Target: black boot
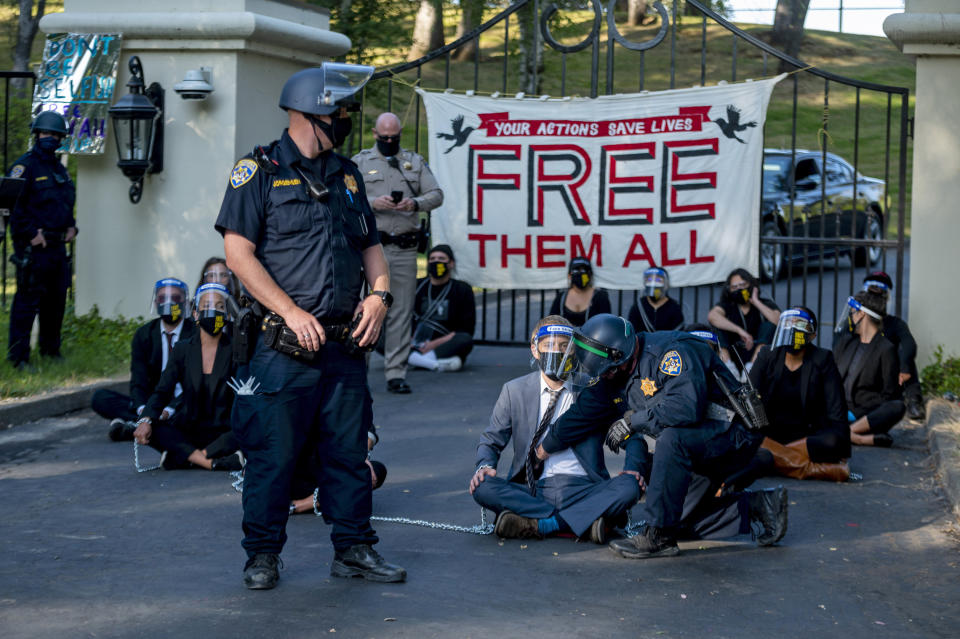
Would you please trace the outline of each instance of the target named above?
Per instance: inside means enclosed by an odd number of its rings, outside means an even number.
[[[362,577],[371,581],[392,583],[405,581],[406,571],[401,567],[387,563],[370,545],[359,544],[351,547],[345,551],[337,551],[331,567],[331,575],[339,577]]]
[[[922,398],[907,398],[906,405],[906,412],[909,419],[913,421],[923,422],[926,418],[925,407]]]
[[[258,553],[247,561],[244,570],[244,585],[249,589],[271,589],[275,587],[279,579],[279,566],[281,563],[278,555],[271,553]]]
[[[676,556],[680,552],[675,538],[664,529],[648,526],[643,533],[624,539],[612,540],[607,546],[616,554],[625,558],[635,559]]]
[[[788,503],[787,490],[782,485],[778,487],[756,491],[749,491],[749,504],[751,527],[756,524],[754,536],[758,545],[767,546],[774,544],[784,537],[787,529],[787,519]]]

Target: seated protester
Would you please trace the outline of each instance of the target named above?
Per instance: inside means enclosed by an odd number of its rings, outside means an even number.
[[[723,289],[720,302],[709,311],[708,320],[710,324],[721,331],[721,357],[735,376],[745,368],[748,373],[757,355],[759,344],[769,344],[780,316],[779,310],[774,301],[759,296],[759,281],[743,268],[737,268],[729,274]]]
[[[917,344],[906,322],[897,316],[887,313],[883,320],[883,335],[897,347],[900,366],[898,380],[903,392],[907,416],[912,420],[923,421],[926,416],[921,387],[918,378],[918,370],[916,364]],[[883,270],[870,273],[864,280],[863,290],[879,294],[883,297],[888,310],[890,306],[890,297],[893,287],[892,279]]]
[[[181,280],[174,278],[164,278],[154,284],[150,311],[160,316],[139,327],[135,333],[131,343],[130,396],[107,389],[97,390],[91,398],[92,409],[110,422],[109,438],[113,441],[132,441],[136,421],[159,382],[162,372],[170,361],[170,355],[176,342],[193,336],[195,329],[194,321],[189,317],[189,295],[187,285]],[[174,415],[180,391],[177,385],[170,406],[164,407],[159,419],[167,419]]]
[[[472,349],[476,318],[476,308],[472,289],[467,283],[451,278],[456,264],[450,245],[442,244],[432,248],[428,255],[428,277],[418,280],[414,302],[413,341],[408,363],[412,366],[441,371],[459,371]]]
[[[882,331],[885,303],[881,295],[867,291],[861,291],[849,298],[834,335],[833,351],[842,379],[848,410],[851,442],[858,445],[891,446],[893,441],[888,432],[903,417],[905,410],[898,378],[900,367],[896,347],[882,335]]]
[[[643,296],[630,307],[628,318],[636,332],[653,332],[661,330],[678,330],[684,322],[683,311],[679,303],[672,299],[667,294],[669,287],[669,277],[665,269],[658,267],[653,267],[646,270],[643,275]]]
[[[163,454],[162,465],[166,470],[194,467],[230,471],[242,469],[243,460],[232,432],[230,418],[235,393],[228,383],[235,372],[230,342],[223,329],[234,313],[233,302],[225,286],[211,282],[200,287],[196,293],[193,313],[200,330],[189,339],[181,342],[175,347],[170,365],[164,371],[155,392],[150,398],[137,425],[134,437],[139,444],[148,444]],[[178,384],[183,388],[181,407],[171,420],[159,421],[161,410],[171,399]]]
[[[593,278],[592,265],[588,258],[580,256],[572,259],[568,266],[568,289],[555,297],[550,310],[550,315],[559,315],[565,318],[574,326],[581,326],[589,318],[598,314],[612,312],[609,297],[606,291],[602,289],[595,289],[592,283]]]
[[[207,259],[201,270],[201,276],[196,287],[198,288],[206,283],[217,283],[226,287],[232,298],[237,299],[240,291],[239,281],[226,264],[225,258],[214,256]]]
[[[750,379],[759,392],[770,424],[764,431],[766,437],[760,447],[772,456],[772,463],[776,473],[797,479],[818,479],[841,481],[849,480],[850,470],[846,461],[851,455],[850,435],[846,417],[847,409],[842,381],[831,351],[816,346],[817,322],[815,314],[806,307],[796,306],[782,313],[770,348],[762,349],[750,373]]]
[[[603,455],[604,432],[598,431],[554,453],[544,463],[537,460],[534,449],[546,434],[548,426],[566,412],[574,402],[574,393],[564,381],[569,371],[559,367],[573,333],[570,323],[560,316],[551,315],[539,321],[531,338],[531,353],[539,370],[507,382],[504,386],[477,449],[477,467],[468,487],[476,502],[498,514],[494,533],[503,538],[541,538],[556,533],[569,532],[597,543],[605,543],[613,524],[624,519],[627,510],[639,501],[649,469],[647,447],[641,436],[627,442],[624,471],[612,479],[607,470]],[[502,452],[512,439],[513,461],[506,477],[497,477],[497,466]]]
[[[292,477],[290,494],[291,498],[289,515],[315,511],[314,497],[317,483],[316,474],[316,469],[319,463],[316,457],[316,446],[305,446],[296,466]],[[374,491],[384,484],[387,474],[387,469],[382,462],[371,460],[369,452],[366,462],[371,472],[371,483]],[[368,433],[368,451],[372,452],[379,439],[376,433],[376,427],[371,423]]]

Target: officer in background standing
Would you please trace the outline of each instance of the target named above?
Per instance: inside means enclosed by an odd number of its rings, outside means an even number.
[[[285,542],[291,483],[298,457],[306,444],[316,447],[318,500],[335,549],[330,574],[386,582],[404,581],[406,571],[388,563],[372,548],[378,540],[370,524],[372,491],[367,455],[367,433],[373,418],[363,348],[375,344],[392,297],[389,292],[389,275],[359,171],[352,162],[330,150],[342,145],[352,129],[348,110],[360,109],[354,97],[372,75],[373,67],[328,62],[293,74],[284,86],[278,103],[289,115],[289,127],[279,140],[239,160],[232,171],[215,228],[223,234],[227,264],[265,313],[259,340],[249,362],[248,386],[239,388],[231,422],[246,461],[243,496],[243,546],[249,558],[244,568],[244,584],[251,589],[273,589],[279,578],[279,555]],[[372,292],[360,298],[365,275]]]
[[[73,212],[75,201],[75,187],[66,169],[58,159],[56,152],[67,133],[67,126],[63,117],[51,110],[37,116],[30,128],[35,137],[33,148],[15,161],[9,172],[9,177],[25,179],[25,184],[10,220],[15,255],[13,261],[17,267],[17,289],[11,310],[7,358],[18,370],[29,366],[30,334],[35,317],[39,316],[39,349],[42,356],[60,359],[61,330],[70,275],[70,267],[64,246],[78,234]]]
[[[373,148],[365,149],[353,157],[363,177],[369,203],[375,214],[380,239],[390,272],[391,290],[395,301],[387,318],[384,339],[385,374],[388,391],[401,394],[411,393],[411,389],[405,379],[411,344],[410,338],[417,274],[417,254],[420,231],[420,212],[428,212],[443,204],[443,193],[424,159],[417,153],[400,147],[402,128],[400,120],[395,114],[387,112],[379,116],[373,129],[376,143]]]

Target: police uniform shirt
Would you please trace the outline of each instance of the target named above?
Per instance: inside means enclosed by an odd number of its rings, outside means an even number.
[[[378,229],[382,232],[395,235],[413,232],[419,229],[419,211],[429,211],[441,205],[443,201],[443,193],[424,159],[419,154],[402,148],[396,156],[398,168],[391,167],[387,158],[382,155],[377,147],[362,150],[352,158],[362,175],[370,205],[380,196],[390,196],[393,191],[401,191],[404,198],[412,198],[417,204],[417,211],[387,210],[374,210]],[[415,191],[411,193],[411,185]]]
[[[16,160],[11,167],[8,177],[25,179],[25,184],[10,218],[10,223],[14,241],[18,248],[28,245],[41,228],[46,232],[59,233],[77,225],[73,213],[75,201],[75,187],[66,169],[53,153],[44,153],[34,148]]]
[[[255,255],[273,279],[291,298],[298,307],[325,321],[340,322],[351,318],[358,302],[363,283],[362,254],[364,250],[379,243],[376,222],[369,206],[360,173],[350,160],[328,150],[314,160],[303,157],[285,129],[282,138],[265,149],[267,158],[260,164],[250,154],[239,160],[232,171],[215,228],[222,234],[232,230],[255,244]],[[296,167],[310,180],[327,189],[326,197],[321,203],[313,198]]]
[[[551,455],[544,463],[542,478],[551,477],[557,475],[569,475],[586,476],[587,474],[571,448],[567,448]],[[571,406],[574,394],[567,387],[561,387],[551,423],[561,417]],[[540,380],[539,408],[537,421],[538,425],[542,419],[551,397],[550,389],[541,375]],[[546,430],[538,443],[542,443],[547,434]]]

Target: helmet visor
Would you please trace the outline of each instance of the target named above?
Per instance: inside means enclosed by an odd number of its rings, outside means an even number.
[[[865,307],[853,297],[849,297],[839,318],[838,318],[835,330],[838,332],[849,331],[853,331],[854,323],[852,317],[856,312],[861,311],[879,321],[883,320],[881,316],[873,311]]]
[[[367,82],[374,72],[374,67],[370,66],[329,62],[325,62],[322,66],[324,73],[324,90],[320,100],[323,106],[343,106],[349,111],[359,111],[360,102],[353,97]]]
[[[570,371],[567,379],[574,388],[583,388],[591,385],[597,381],[601,375],[621,361],[626,356],[623,352],[617,349],[609,347],[579,332],[575,332],[560,363],[561,369]]]
[[[539,329],[534,339],[534,346],[537,352],[537,360],[540,370],[549,378],[555,381],[566,380],[572,372],[574,361],[566,358],[566,353],[574,331],[570,326],[558,325],[546,325]]]
[[[666,292],[669,286],[667,277],[665,272],[660,269],[648,269],[644,274],[644,295],[658,301]]]
[[[771,344],[772,349],[784,346],[799,351],[812,341],[815,331],[812,318],[805,311],[798,309],[790,309],[782,312]]]

